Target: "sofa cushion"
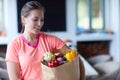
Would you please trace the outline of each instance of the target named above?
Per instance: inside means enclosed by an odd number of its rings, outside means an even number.
[[[0,57],[0,68],[6,69],[6,63],[4,58]]]
[[[8,70],[0,68],[0,79],[3,80],[8,80],[8,76],[7,71]]]
[[[109,55],[102,54],[100,55],[94,56],[87,59],[89,63],[90,62],[92,64],[100,63],[101,62],[105,62],[111,60],[112,57]]]
[[[99,73],[105,74],[109,74],[113,73],[119,69],[120,67],[120,63],[119,63],[112,61],[107,61],[109,62],[104,62],[98,63],[94,65],[95,69],[99,71]]]

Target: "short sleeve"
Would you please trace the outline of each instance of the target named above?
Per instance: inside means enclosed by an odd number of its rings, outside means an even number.
[[[55,36],[51,36],[51,45],[54,46],[55,49],[61,49],[65,44],[66,43],[59,38]]]
[[[11,62],[15,62],[18,63],[19,62],[18,55],[18,49],[19,51],[18,45],[14,42],[12,42],[8,44],[7,48],[5,61]]]
[[[59,38],[57,36],[55,39],[56,47],[57,49],[61,49],[65,44],[66,43]]]

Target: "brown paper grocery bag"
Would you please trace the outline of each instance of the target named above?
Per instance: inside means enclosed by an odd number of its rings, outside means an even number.
[[[79,63],[79,57],[77,56],[73,61],[69,62],[66,63],[54,68],[51,68],[45,65],[44,66],[41,62],[42,66],[42,69],[45,80],[80,80],[80,76]]]

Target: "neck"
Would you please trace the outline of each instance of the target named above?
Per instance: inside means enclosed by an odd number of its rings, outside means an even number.
[[[38,35],[37,34],[33,34],[23,33],[24,36],[26,40],[30,42],[32,44],[34,44],[36,42]]]

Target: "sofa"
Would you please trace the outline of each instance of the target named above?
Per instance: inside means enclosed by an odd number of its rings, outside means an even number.
[[[5,57],[6,56],[2,55],[0,57],[0,80],[9,80],[8,77],[6,65],[5,61]]]

